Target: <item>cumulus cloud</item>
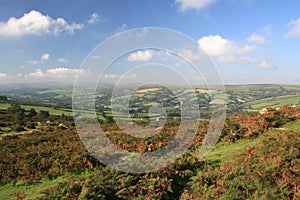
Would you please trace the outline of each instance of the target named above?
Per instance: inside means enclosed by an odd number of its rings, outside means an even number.
[[[292,30],[287,33],[286,32],[286,37],[288,38],[300,36],[300,18],[299,18],[295,20],[291,20],[289,23],[289,26],[292,26]]]
[[[251,63],[256,65],[262,68],[276,68],[275,64],[270,61],[257,56],[252,57],[254,53],[255,55],[256,45],[240,45],[233,41],[223,38],[219,35],[208,35],[210,36],[205,36],[199,39],[198,42],[199,45],[208,55],[216,57],[217,61],[220,63]],[[252,37],[247,38],[248,43],[249,41],[263,44],[266,41],[262,39],[264,38],[256,37],[253,33]]]
[[[260,44],[264,44],[266,41],[265,37],[261,35],[255,33],[253,34],[249,37],[247,39],[248,42],[256,43]]]
[[[243,46],[240,46],[234,42],[227,39],[222,38],[220,35],[208,35],[210,36],[205,36],[199,39],[198,42],[199,46],[209,55],[214,56],[235,55],[241,55],[246,54],[252,52],[255,48],[255,46],[251,46],[247,45]]]
[[[100,17],[97,13],[93,13],[90,17],[90,19],[86,22],[89,24],[93,24],[99,22],[100,18]]]
[[[32,10],[29,12],[24,14],[22,17],[18,18],[13,17],[9,18],[7,22],[0,21],[0,35],[5,36],[16,36],[31,35],[52,34],[57,35],[63,33],[73,34],[75,31],[83,28],[83,24],[73,23],[68,23],[64,18],[58,18],[54,19],[48,15],[44,15],[38,11]]]
[[[0,78],[4,78],[8,76],[7,75],[6,73],[0,73]]]
[[[215,0],[175,0],[175,3],[179,5],[181,10],[184,11],[188,9],[195,9],[199,10],[204,8],[213,3],[217,1]]]
[[[54,78],[74,78],[77,74],[81,75],[87,73],[87,70],[81,69],[62,68],[51,68],[53,69],[49,69],[45,71],[44,71],[41,69],[37,69],[36,71],[25,75],[25,78],[47,78],[45,77]]]
[[[45,53],[41,56],[40,60],[43,61],[49,60],[50,56],[50,54],[49,53]]]
[[[140,61],[140,62],[142,61],[146,61],[150,60],[153,56],[153,51],[149,50],[142,50],[140,51],[136,51],[138,52],[131,53],[127,59],[127,61],[131,62]]]
[[[45,73],[40,69],[38,69],[34,72],[30,73],[27,75],[25,75],[26,78],[35,77],[44,77]]]
[[[58,58],[57,61],[63,63],[67,63],[69,60],[65,58]]]

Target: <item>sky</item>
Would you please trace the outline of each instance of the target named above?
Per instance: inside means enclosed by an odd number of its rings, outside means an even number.
[[[271,83],[286,84],[300,84],[300,2],[296,0],[283,1],[259,0],[138,0],[59,0],[44,1],[36,0],[0,0],[0,83],[12,83],[71,82],[78,76],[84,76],[88,80],[90,76],[95,76],[94,72],[83,64],[88,55],[103,41],[121,32],[146,27],[156,27],[176,31],[194,40],[197,45],[211,58],[225,84]],[[110,79],[118,79],[124,73],[121,66],[146,64],[161,52],[146,49],[130,53],[121,59],[122,65],[117,65],[103,78]],[[176,64],[175,58],[169,64]],[[131,77],[135,78],[136,74],[132,73]],[[189,75],[188,80],[193,78]]]

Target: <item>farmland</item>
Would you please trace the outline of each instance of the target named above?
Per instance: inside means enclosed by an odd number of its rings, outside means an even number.
[[[300,86],[296,85],[226,85],[226,99],[224,99],[224,95],[220,95],[218,90],[209,90],[202,86],[195,86],[195,90],[178,88],[172,89],[174,93],[173,96],[167,88],[153,86],[149,88],[139,88],[130,96],[131,110],[137,116],[146,112],[148,108],[158,102],[163,102],[164,106],[172,113],[179,102],[175,98],[174,94],[178,97],[191,93],[195,93],[197,95],[200,108],[204,113],[208,111],[204,107],[208,107],[213,97],[215,103],[219,102],[224,103],[220,99],[226,100],[228,105],[229,110],[228,114],[245,112],[250,111],[258,111],[264,108],[270,107],[274,108],[285,105],[299,105],[300,101]],[[68,87],[61,87],[54,89],[40,88],[33,88],[17,89],[1,92],[0,94],[8,97],[8,100],[20,102],[27,108],[31,108],[33,106],[38,110],[42,109],[51,112],[52,115],[71,114],[72,102],[72,88]],[[108,86],[105,88],[96,92],[96,110],[99,115],[105,115],[105,113],[110,113],[111,99],[110,93],[112,89]],[[119,96],[111,100],[115,102],[120,102],[118,106],[121,110],[125,106],[122,102],[126,96]],[[10,104],[4,102],[0,104],[0,108],[6,109]],[[141,100],[144,104],[140,107],[136,107],[136,105],[141,105]],[[174,116],[176,116],[176,112],[175,110]]]

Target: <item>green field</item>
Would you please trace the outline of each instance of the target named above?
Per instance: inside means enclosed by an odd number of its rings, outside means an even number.
[[[275,108],[285,105],[300,105],[300,85],[254,84],[252,85],[225,85],[228,108],[232,109],[232,113],[229,109],[230,114],[247,112],[248,111],[258,111],[264,108],[270,107]],[[177,106],[178,100],[176,97],[188,97],[196,91],[200,92],[198,97],[200,103],[200,107],[207,107],[210,105],[206,102],[212,101],[207,93],[209,93],[216,99],[223,99],[224,95],[220,95],[220,90],[212,86],[213,90],[209,92],[205,86],[195,86],[195,89],[188,89],[179,87],[171,88],[171,90],[156,86],[151,86],[147,87],[143,87],[136,90],[131,97],[124,93],[124,96],[115,97],[114,102],[119,103],[120,110],[125,107],[124,102],[125,98],[130,98],[130,104],[140,111],[146,111],[143,107],[149,107],[158,102],[162,102],[166,104],[166,107]],[[65,108],[70,108],[72,105],[72,87],[54,87],[52,88],[33,88],[22,90],[17,90],[1,92],[1,96],[7,96],[9,100],[19,102],[26,109],[34,108],[38,111],[43,110],[48,111],[53,115],[60,115],[63,113],[70,116],[72,113],[71,109],[62,109]],[[100,113],[96,113],[101,117],[103,111],[109,111],[111,107],[111,93],[114,87],[109,87],[98,91],[96,97],[96,107]],[[0,109],[7,109],[10,105],[3,103],[0,105]],[[132,113],[140,115],[133,108]],[[41,105],[39,106],[28,106],[30,105]],[[104,110],[99,109],[104,107]],[[57,109],[53,107],[60,107]]]
[[[267,98],[250,102],[245,103],[244,106],[247,107],[251,106],[251,109],[254,110],[259,110],[265,108],[275,108],[286,105],[298,105],[300,102],[300,96],[296,95],[285,95],[287,96],[283,96]]]
[[[70,109],[59,109],[50,107],[40,106],[21,105],[21,107],[27,110],[28,110],[32,108],[34,108],[38,113],[40,110],[47,111],[52,115],[62,115],[63,113],[67,115],[72,115],[72,110]],[[10,104],[4,103],[0,103],[0,110],[5,110],[10,107]]]

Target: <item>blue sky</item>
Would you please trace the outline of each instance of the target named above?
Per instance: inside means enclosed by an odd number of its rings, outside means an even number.
[[[72,81],[77,73],[86,73],[80,67],[83,61],[90,51],[107,38],[121,31],[145,27],[158,27],[172,29],[183,33],[195,40],[215,62],[225,83],[300,83],[300,2],[295,0],[286,1],[254,0],[155,0],[148,1],[142,0],[126,0],[122,1],[110,0],[70,0],[60,1],[54,0],[50,1],[30,0],[25,1],[9,0],[1,0],[0,8],[0,83],[59,81]],[[140,56],[149,56],[149,50],[146,54],[140,51]]]

